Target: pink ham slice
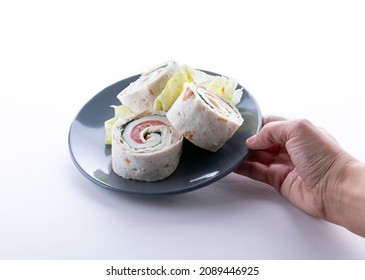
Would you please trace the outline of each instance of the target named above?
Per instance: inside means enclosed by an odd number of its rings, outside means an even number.
[[[141,137],[141,132],[146,128],[155,126],[160,125],[166,125],[164,122],[155,120],[150,120],[152,121],[146,121],[142,123],[140,123],[132,129],[131,134],[131,139],[137,143],[140,144],[144,143],[143,139]]]

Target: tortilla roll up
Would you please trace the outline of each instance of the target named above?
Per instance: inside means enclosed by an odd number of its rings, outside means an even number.
[[[171,61],[160,65],[148,71],[143,73],[137,80],[133,82],[127,87],[117,95],[117,97],[123,105],[128,106],[133,112],[137,113],[145,111],[152,111],[153,109],[154,102],[157,97],[162,91],[166,85],[168,81],[177,71],[179,67],[175,61]]]
[[[149,181],[149,182],[161,180],[172,174],[178,166],[182,150],[183,137],[170,123],[163,112],[142,112],[144,113],[135,114],[124,119],[119,119],[114,125],[112,131],[112,167],[114,172],[118,175],[126,179],[131,179],[141,181]]]
[[[223,146],[234,134],[243,122],[242,116],[233,104],[228,103],[214,94],[202,87],[200,87],[193,83],[186,83],[183,90],[166,115],[172,125],[188,140],[199,147],[210,151],[215,152]]]

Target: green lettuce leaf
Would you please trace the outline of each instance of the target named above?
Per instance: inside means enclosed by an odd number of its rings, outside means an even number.
[[[161,93],[155,100],[153,109],[156,111],[163,111],[167,112],[173,104],[183,90],[183,89],[185,82],[187,82],[191,81],[184,71],[180,71],[180,72],[175,73],[168,81],[165,87]]]
[[[208,74],[202,71],[198,70],[184,64],[181,69],[170,78],[167,84],[162,92],[156,99],[154,105],[154,110],[158,111],[162,110],[164,111],[168,111],[182,91],[186,82],[193,82],[199,86],[203,87],[217,95],[223,99],[236,105],[238,104],[242,96],[242,89],[236,89],[238,84],[235,80],[222,76],[217,76]]]
[[[105,134],[105,144],[107,145],[111,145],[112,143],[112,128],[115,122],[120,118],[124,118],[132,114],[133,114],[133,112],[130,108],[125,105],[121,105],[117,106],[113,105],[110,107],[114,108],[114,117],[104,122]]]
[[[188,71],[189,75],[196,84],[207,89],[208,91],[212,92],[228,102],[230,102],[237,106],[242,96],[242,89],[236,89],[238,84],[236,80],[228,78],[223,76],[211,75],[196,69],[187,66],[185,71]]]

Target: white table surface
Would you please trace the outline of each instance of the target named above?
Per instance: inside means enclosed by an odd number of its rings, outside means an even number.
[[[107,86],[172,58],[195,67],[218,72],[237,79],[257,100],[264,115],[274,114],[292,118],[306,118],[329,131],[344,148],[360,160],[365,161],[364,99],[365,89],[365,9],[354,1],[304,1],[300,4],[289,1],[248,1],[209,1],[209,5],[196,1],[167,2],[157,0],[153,1],[93,1],[9,1],[0,4],[0,112],[2,127],[1,140],[0,213],[0,259],[365,259],[365,240],[340,227],[312,217],[297,209],[266,185],[232,174],[211,185],[193,192],[168,197],[146,198],[125,195],[100,188],[89,181],[76,169],[69,155],[67,138],[70,124],[83,105],[92,97]]]

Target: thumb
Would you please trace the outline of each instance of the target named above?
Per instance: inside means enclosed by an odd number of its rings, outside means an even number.
[[[292,122],[285,120],[283,121],[278,121],[267,123],[257,134],[252,136],[246,140],[246,144],[249,149],[257,150],[261,150],[270,148],[274,146],[283,145],[291,138],[291,134],[293,130]]]

